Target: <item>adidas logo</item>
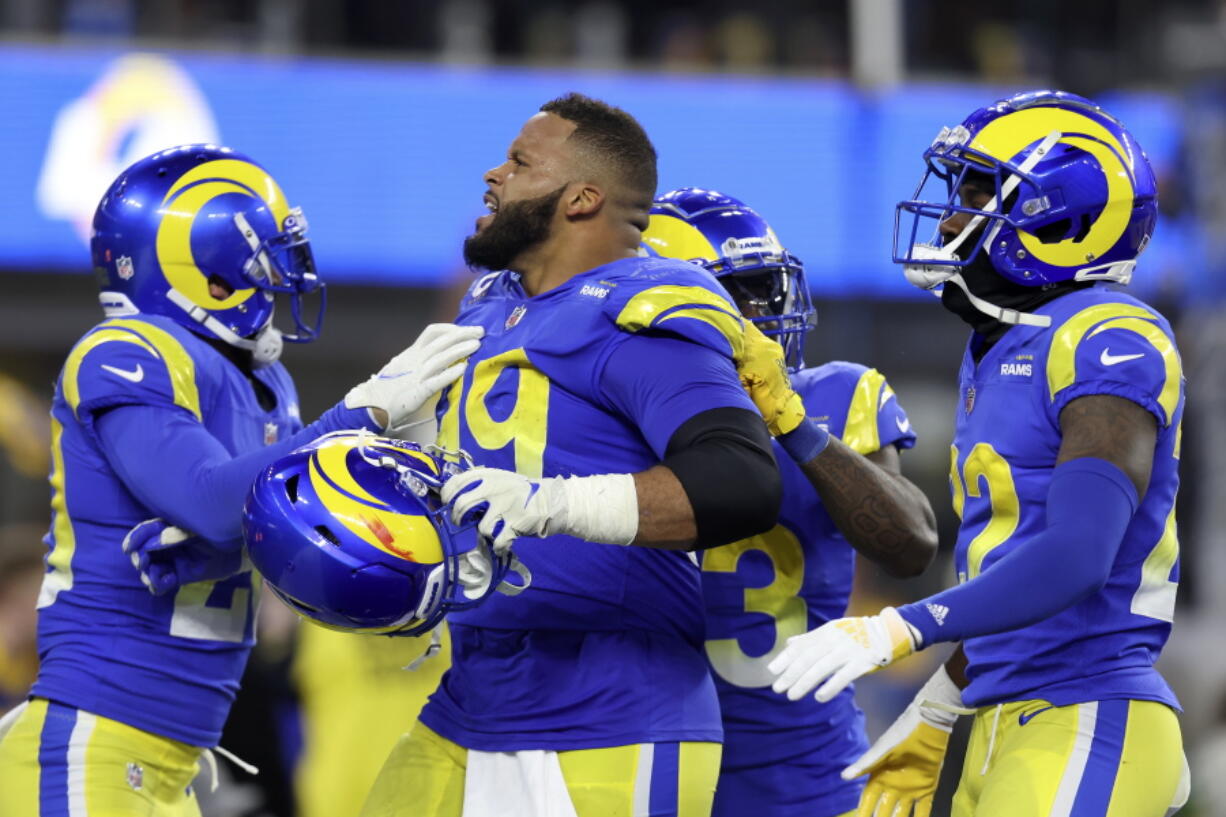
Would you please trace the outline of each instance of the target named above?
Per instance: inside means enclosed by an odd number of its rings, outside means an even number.
[[[947,606],[939,604],[927,603],[926,608],[939,626],[943,625],[949,610]]]

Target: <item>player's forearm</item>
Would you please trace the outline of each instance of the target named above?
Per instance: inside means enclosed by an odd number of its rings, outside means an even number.
[[[961,690],[969,686],[969,680],[966,674],[968,660],[962,644],[960,643],[945,663],[946,672],[953,683]]]
[[[1121,470],[1102,460],[1084,458],[1060,465],[1053,475],[1047,499],[1048,528],[998,559],[972,579],[921,601],[898,608],[898,612],[919,635],[920,646],[1016,630],[1058,614],[1103,587],[1108,578],[1124,535],[1137,506],[1136,488]]]
[[[217,545],[241,542],[242,507],[252,483],[261,470],[279,457],[324,434],[364,420],[365,410],[347,410],[342,405],[324,414],[319,420],[289,438],[235,458],[205,427],[180,410],[166,407],[132,405],[119,407],[99,416],[96,426],[106,457],[131,493],[154,514]]]
[[[738,408],[716,408],[697,414],[675,431],[661,465],[635,476],[644,478],[638,495],[649,504],[640,511],[640,520],[648,524],[640,533],[641,543],[673,542],[672,547],[708,548],[728,544],[764,532],[775,526],[782,499],[782,482],[765,427],[756,412]]]
[[[799,466],[823,500],[823,505],[840,531],[855,549],[894,576],[906,577],[918,575],[931,563],[937,549],[937,534],[934,514],[926,498],[918,488],[900,475],[888,473],[834,437],[819,455]]]
[[[634,540],[635,545],[668,549],[692,549],[697,537],[697,529],[693,508],[681,483],[673,472],[665,466],[657,466],[646,471],[633,475],[638,505],[638,531]]]

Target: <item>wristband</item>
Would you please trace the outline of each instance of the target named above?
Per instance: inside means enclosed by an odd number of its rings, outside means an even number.
[[[828,430],[807,416],[796,428],[775,438],[794,461],[800,464],[807,463],[822,453],[828,445],[831,436]]]
[[[630,545],[638,534],[639,518],[636,485],[632,474],[606,474],[583,477],[556,478],[550,481],[560,489],[562,501],[550,526],[550,533],[561,532],[589,542],[623,545]]]
[[[359,429],[367,429],[378,434],[384,433],[384,429],[375,422],[369,408],[365,407],[350,408],[342,401],[323,413],[313,425],[318,426],[320,437],[324,434],[342,430]]]

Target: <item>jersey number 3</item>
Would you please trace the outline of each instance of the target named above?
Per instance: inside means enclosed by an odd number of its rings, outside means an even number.
[[[766,667],[783,649],[789,637],[804,633],[807,626],[807,605],[800,596],[804,575],[804,553],[798,538],[784,526],[777,525],[766,533],[707,551],[703,556],[702,567],[704,572],[735,573],[742,556],[751,551],[761,552],[769,558],[774,570],[774,579],[765,586],[744,588],[744,614],[761,614],[770,617],[774,623],[775,636],[771,649],[763,655],[751,656],[744,651],[736,638],[706,640],[706,652],[711,665],[724,680],[736,686],[753,688],[769,686],[775,678]]]

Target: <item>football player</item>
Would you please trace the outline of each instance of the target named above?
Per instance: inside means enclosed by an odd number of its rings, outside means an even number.
[[[856,677],[936,643],[962,640],[962,651],[930,681],[903,716],[847,774],[870,772],[860,814],[928,814],[950,727],[962,706],[975,710],[975,722],[952,814],[1000,817],[1158,815],[1186,798],[1187,781],[1174,694],[1153,666],[1171,630],[1179,568],[1174,511],[1184,393],[1180,359],[1168,321],[1154,309],[1108,284],[1127,284],[1157,218],[1155,179],[1144,153],[1123,125],[1091,101],[1059,91],[1021,93],[974,112],[957,127],[943,130],[924,155],[929,168],[914,199],[899,204],[902,249],[894,251],[909,280],[925,289],[942,285],[941,303],[973,328],[962,363],[951,469],[954,507],[962,519],[954,555],[960,585],[910,605],[869,617],[840,619],[795,639],[771,665],[777,690],[796,700],[813,690],[826,701]],[[931,242],[917,240],[924,220],[935,225]]]
[[[826,706],[810,700],[801,708],[773,693],[767,665],[783,649],[788,638],[846,614],[857,550],[895,576],[913,576],[923,571],[936,552],[935,515],[923,494],[900,474],[900,450],[913,447],[916,437],[892,388],[877,370],[842,361],[804,369],[803,339],[816,318],[800,261],[786,251],[763,218],[736,198],[704,189],[682,188],[657,198],[643,242],[649,252],[697,263],[715,275],[747,318],[762,330],[770,364],[786,363],[792,387],[803,400],[803,411],[789,418],[796,426],[776,428],[775,449],[785,486],[779,523],[768,532],[702,553],[703,586],[707,610],[706,653],[714,674],[726,735],[714,813],[723,817],[832,817],[856,808],[863,783],[842,780],[838,773],[867,749],[862,714],[849,687]]]
[[[39,608],[40,669],[28,701],[5,720],[7,732],[0,743],[0,813],[7,815],[199,815],[191,784],[203,751],[216,745],[253,641],[254,589],[239,537],[243,502],[257,472],[281,455],[326,432],[358,426],[378,431],[398,424],[462,371],[462,359],[477,347],[480,329],[438,325],[311,425],[302,428],[293,381],[278,359],[282,341],[314,339],[320,322],[303,319],[302,296],[323,292],[308,243],[306,221],[263,167],[231,149],[191,144],[151,155],[124,171],[106,192],[95,215],[91,251],[106,317],[74,346],[56,383],[52,413],[52,522]],[[277,293],[288,295],[295,331],[284,339],[271,321]],[[160,519],[200,535],[189,538]]]
[[[415,724],[389,757],[367,800],[363,814],[426,817],[631,814],[708,815],[718,772],[722,731],[716,694],[703,654],[703,620],[699,568],[687,550],[729,543],[771,529],[778,511],[781,481],[763,421],[741,387],[733,360],[744,352],[744,320],[711,276],[691,263],[638,256],[656,185],[656,153],[641,126],[624,111],[572,93],[547,103],[523,126],[502,162],[484,174],[487,209],[463,247],[470,266],[493,270],[473,283],[459,310],[458,324],[485,327],[485,337],[467,372],[440,401],[440,444],[470,452],[478,467],[450,478],[442,488],[457,521],[473,510],[484,513],[478,528],[503,549],[520,536],[514,550],[533,574],[533,586],[516,599],[494,596],[478,608],[449,616],[453,664]]]

